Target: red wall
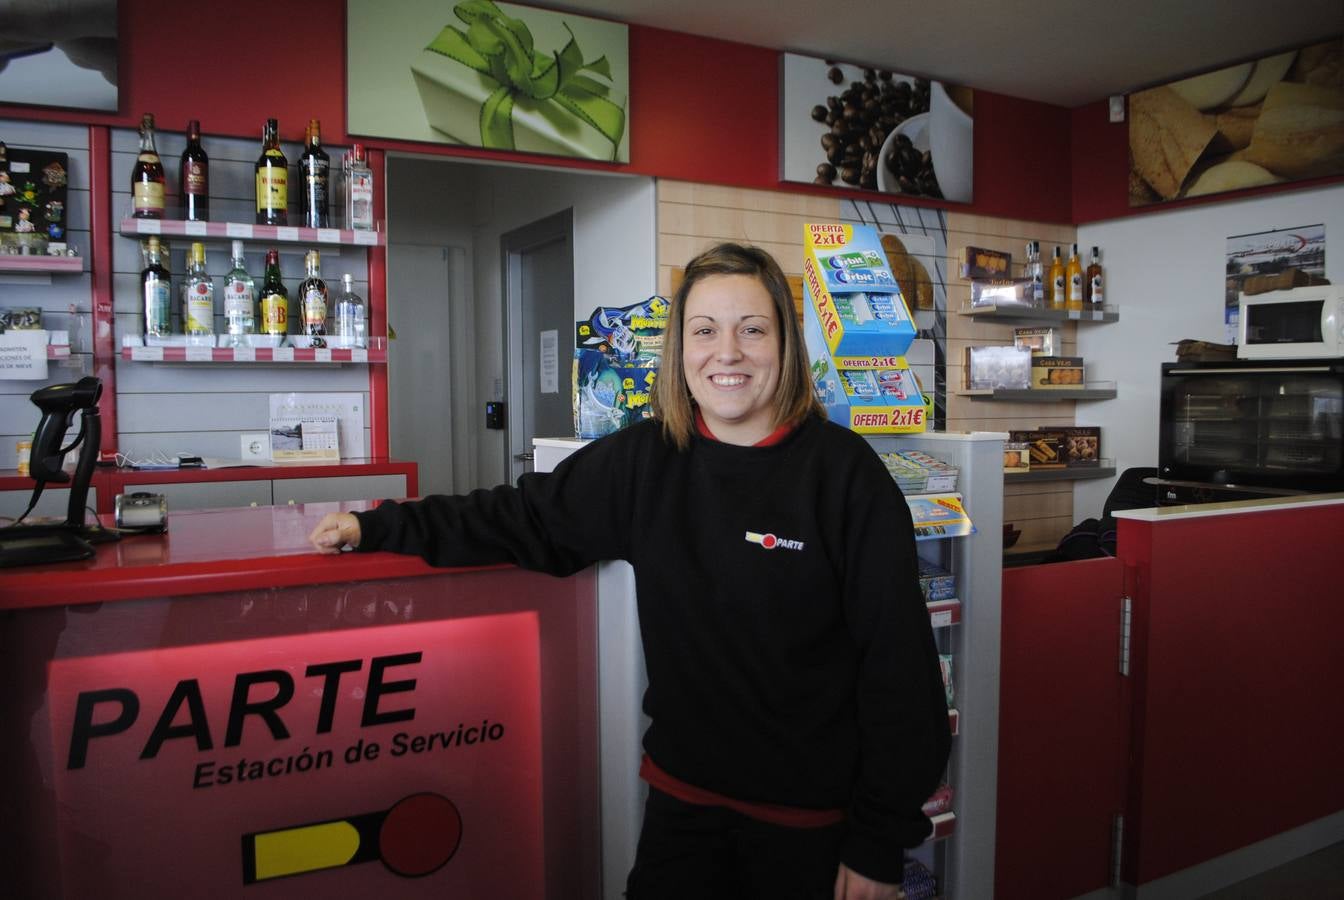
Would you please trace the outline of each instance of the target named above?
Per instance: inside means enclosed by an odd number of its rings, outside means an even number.
[[[166,0],[138,0],[121,4],[121,110],[116,115],[52,110],[0,104],[0,116],[134,127],[143,112],[152,112],[163,130],[184,129],[188,119],[199,118],[207,134],[258,137],[265,118],[279,118],[282,140],[299,141],[308,118],[319,117],[328,143],[350,143],[345,130],[345,0],[311,0],[303,6],[304,45],[296,47],[285,28],[268,35],[239,25],[275,19],[275,3],[252,0],[184,7]],[[523,161],[575,168],[612,169],[652,176],[753,188],[872,198],[874,194],[781,183],[778,176],[779,51],[631,25],[631,164],[620,166],[375,139],[364,141],[372,146],[445,155]],[[976,93],[975,203],[949,207],[977,214],[1055,222],[1071,221],[1070,116],[1066,109],[980,91]],[[204,59],[178,39],[189,30],[196,35],[238,35],[229,42],[209,41]]]

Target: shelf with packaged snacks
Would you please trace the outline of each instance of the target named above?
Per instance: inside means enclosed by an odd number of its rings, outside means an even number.
[[[1119,307],[1107,304],[1099,308],[1067,309],[1010,305],[996,306],[963,306],[958,311],[959,315],[992,320],[1046,322],[1111,323],[1119,321]]]
[[[936,628],[949,627],[961,623],[961,600],[954,598],[944,600],[926,601],[926,606],[929,613],[932,627]]]
[[[120,220],[119,233],[126,237],[145,237],[153,235],[219,242],[237,240],[285,244],[364,246],[385,246],[388,240],[385,230],[376,231],[267,225],[235,222],[208,222],[167,219],[146,219],[127,217]]]
[[[955,391],[955,395],[975,400],[1023,402],[1032,402],[1097,401],[1115,399],[1118,394],[1115,382],[1087,382],[1082,388],[999,388],[963,389]]]
[[[1098,479],[1112,477],[1117,473],[1114,460],[1103,458],[1097,466],[1068,466],[1057,468],[1036,468],[1025,471],[1004,471],[1004,484],[1028,483],[1055,481]]]

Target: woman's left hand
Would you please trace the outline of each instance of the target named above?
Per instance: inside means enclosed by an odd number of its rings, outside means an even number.
[[[834,900],[904,900],[905,894],[901,885],[873,881],[841,864],[838,872],[834,890]]]

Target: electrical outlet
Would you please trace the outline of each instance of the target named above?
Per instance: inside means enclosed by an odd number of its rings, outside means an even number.
[[[269,433],[245,433],[240,436],[240,458],[246,462],[268,462],[270,458]]]

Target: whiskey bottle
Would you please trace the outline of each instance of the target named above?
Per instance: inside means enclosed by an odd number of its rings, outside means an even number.
[[[1066,266],[1067,273],[1068,291],[1066,307],[1070,309],[1082,309],[1084,304],[1084,271],[1078,253],[1078,246],[1075,242],[1071,246],[1070,255]]]
[[[1086,303],[1098,307],[1104,305],[1103,270],[1099,260],[1099,250],[1095,246],[1091,248],[1091,258],[1086,274]]]
[[[308,140],[299,161],[302,191],[302,224],[307,227],[326,228],[329,224],[329,181],[330,159],[327,153],[321,149],[320,126],[319,120],[313,118],[308,125]]]
[[[165,203],[165,174],[163,165],[155,147],[154,132],[154,118],[152,114],[144,114],[140,128],[140,147],[131,177],[133,217],[159,219],[163,218]]]
[[[200,142],[200,125],[198,120],[190,120],[188,128],[188,143],[181,157],[178,198],[180,219],[190,221],[209,221],[208,171],[208,157]]]
[[[162,248],[158,236],[151,236],[144,245],[145,267],[140,274],[144,332],[147,337],[166,337],[172,333],[172,311],[170,277],[167,269],[162,264]]]
[[[263,132],[263,148],[255,166],[256,223],[270,225],[287,225],[288,184],[288,162],[279,144],[277,119],[268,119]]]
[[[347,273],[342,275],[342,289],[336,300],[335,309],[335,334],[338,346],[353,348],[363,348],[367,347],[366,328],[366,312],[364,303],[361,297],[354,292],[353,275]]]
[[[305,257],[306,277],[300,286],[299,290],[304,328],[304,333],[310,337],[312,348],[324,348],[328,345],[325,340],[328,293],[327,283],[320,277],[320,256],[318,250],[308,251]]]
[[[268,250],[266,257],[266,266],[260,301],[262,330],[264,334],[282,337],[288,334],[288,294],[282,282],[277,250]]]
[[[257,317],[255,282],[246,270],[243,241],[235,239],[232,243],[232,267],[225,277],[225,288],[224,311],[227,337],[224,346],[247,347],[248,335],[255,334]]]
[[[187,273],[183,286],[182,313],[183,332],[189,336],[205,336],[214,334],[214,284],[206,269],[205,244],[197,242],[191,245]]]

